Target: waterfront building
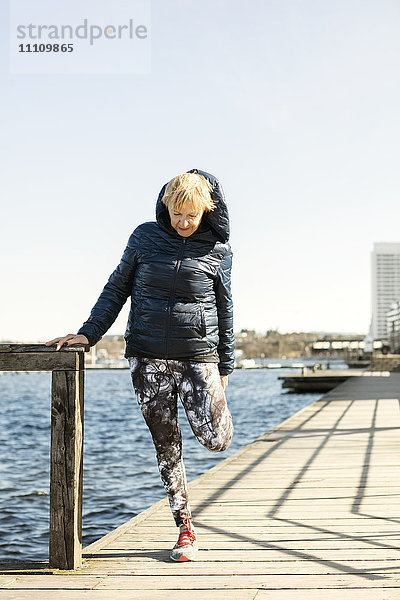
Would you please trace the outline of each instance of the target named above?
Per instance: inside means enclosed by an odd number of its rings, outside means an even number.
[[[387,340],[387,313],[391,308],[392,304],[400,299],[400,243],[375,243],[371,255],[372,287],[372,324],[371,331],[373,339]]]
[[[391,353],[400,353],[400,300],[392,304],[391,308],[387,314],[387,337],[389,342]]]

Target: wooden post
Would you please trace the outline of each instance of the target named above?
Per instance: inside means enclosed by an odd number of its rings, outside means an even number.
[[[51,566],[62,569],[74,569],[81,566],[82,544],[83,440],[84,404],[84,351],[89,351],[89,346],[81,344],[63,348],[56,352],[54,346],[48,347],[43,344],[0,344],[0,371],[52,371],[51,431],[50,472],[50,520],[49,561]]]
[[[83,354],[77,354],[77,371],[53,370],[52,375],[51,436],[50,467],[50,517],[49,562],[51,566],[63,569],[74,569],[81,566],[82,552],[82,505],[83,483],[83,433],[84,411],[84,375]]]

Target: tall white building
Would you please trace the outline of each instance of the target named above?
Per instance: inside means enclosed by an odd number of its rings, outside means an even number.
[[[372,264],[372,323],[371,332],[373,339],[387,339],[387,325],[386,316],[391,307],[394,302],[400,300],[400,243],[375,243],[371,254]]]

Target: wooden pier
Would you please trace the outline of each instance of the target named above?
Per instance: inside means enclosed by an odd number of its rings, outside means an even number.
[[[173,564],[167,556],[177,536],[166,500],[161,501],[85,549],[83,566],[75,571],[50,570],[46,565],[9,565],[0,578],[0,599],[33,600],[53,598],[67,600],[86,598],[98,600],[206,600],[395,600],[400,598],[400,373],[385,377],[357,377],[350,379],[191,483],[191,503],[200,546],[197,562]]]

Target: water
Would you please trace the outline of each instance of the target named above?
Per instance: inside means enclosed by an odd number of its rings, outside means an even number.
[[[87,545],[165,496],[159,477],[152,441],[134,396],[129,370],[86,370],[85,378],[84,502],[83,507],[83,546]],[[3,458],[0,468],[0,559],[21,558],[28,560],[46,560],[48,556],[50,417],[51,373],[43,372],[33,373],[4,373],[0,378],[0,442]],[[211,453],[202,447],[193,436],[182,409],[180,415],[184,446],[184,456],[188,479],[193,479],[319,397],[318,394],[292,394],[282,390],[278,375],[292,371],[288,369],[261,370],[237,370],[230,376],[227,396],[235,428],[234,439],[229,449],[221,454]]]

